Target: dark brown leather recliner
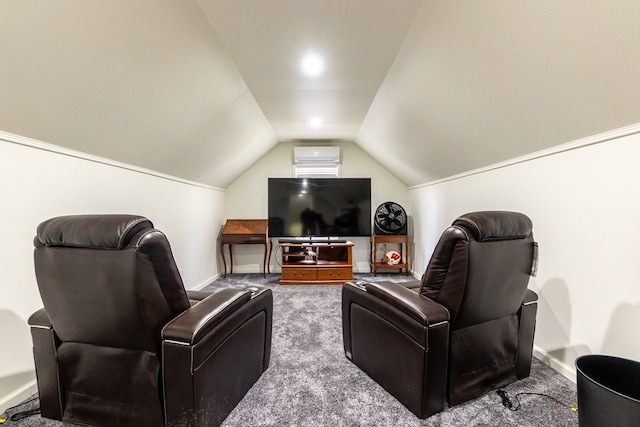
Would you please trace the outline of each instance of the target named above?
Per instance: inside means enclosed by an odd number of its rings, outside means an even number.
[[[213,293],[185,291],[167,239],[147,218],[129,215],[81,215],[53,218],[38,225],[34,252],[36,276],[44,307],[30,317],[41,412],[44,417],[86,425],[103,426],[212,426],[220,424],[267,368],[270,360],[273,298],[270,289],[223,289]]]
[[[531,220],[520,212],[471,212],[458,218],[441,236],[422,279],[406,286],[389,282],[348,282],[343,287],[343,336],[346,356],[420,418],[425,418],[444,409],[446,400],[452,406],[479,396],[491,390],[530,375],[537,303],[537,295],[527,288],[530,276],[536,268],[537,246],[533,239]]]

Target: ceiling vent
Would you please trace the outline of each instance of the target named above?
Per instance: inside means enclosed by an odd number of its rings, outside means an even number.
[[[294,147],[294,163],[299,164],[336,164],[340,163],[340,147],[334,146],[326,146],[314,147],[301,146],[297,147]]]

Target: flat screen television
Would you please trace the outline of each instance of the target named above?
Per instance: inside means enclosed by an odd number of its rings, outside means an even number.
[[[369,236],[371,232],[371,178],[268,178],[268,205],[269,235],[273,237],[339,236],[344,237]]]

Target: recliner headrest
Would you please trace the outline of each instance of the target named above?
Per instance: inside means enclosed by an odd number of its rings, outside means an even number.
[[[477,241],[504,240],[527,238],[532,233],[532,222],[529,217],[519,212],[499,211],[481,211],[469,213],[462,215],[455,220],[452,225],[457,226],[461,226],[470,231]]]
[[[75,215],[56,217],[43,222],[37,227],[37,233],[34,242],[36,246],[55,246],[101,248],[121,249],[128,245],[132,237],[141,230],[147,228],[153,228],[152,222],[144,217],[135,215],[117,214],[108,214],[104,215]]]

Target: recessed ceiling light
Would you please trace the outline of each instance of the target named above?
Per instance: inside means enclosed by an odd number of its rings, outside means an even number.
[[[312,127],[320,127],[322,124],[322,120],[320,117],[314,116],[309,121],[309,122]]]
[[[302,70],[305,75],[312,77],[316,77],[322,74],[324,70],[324,61],[322,57],[316,54],[309,54],[302,58],[301,64]]]

